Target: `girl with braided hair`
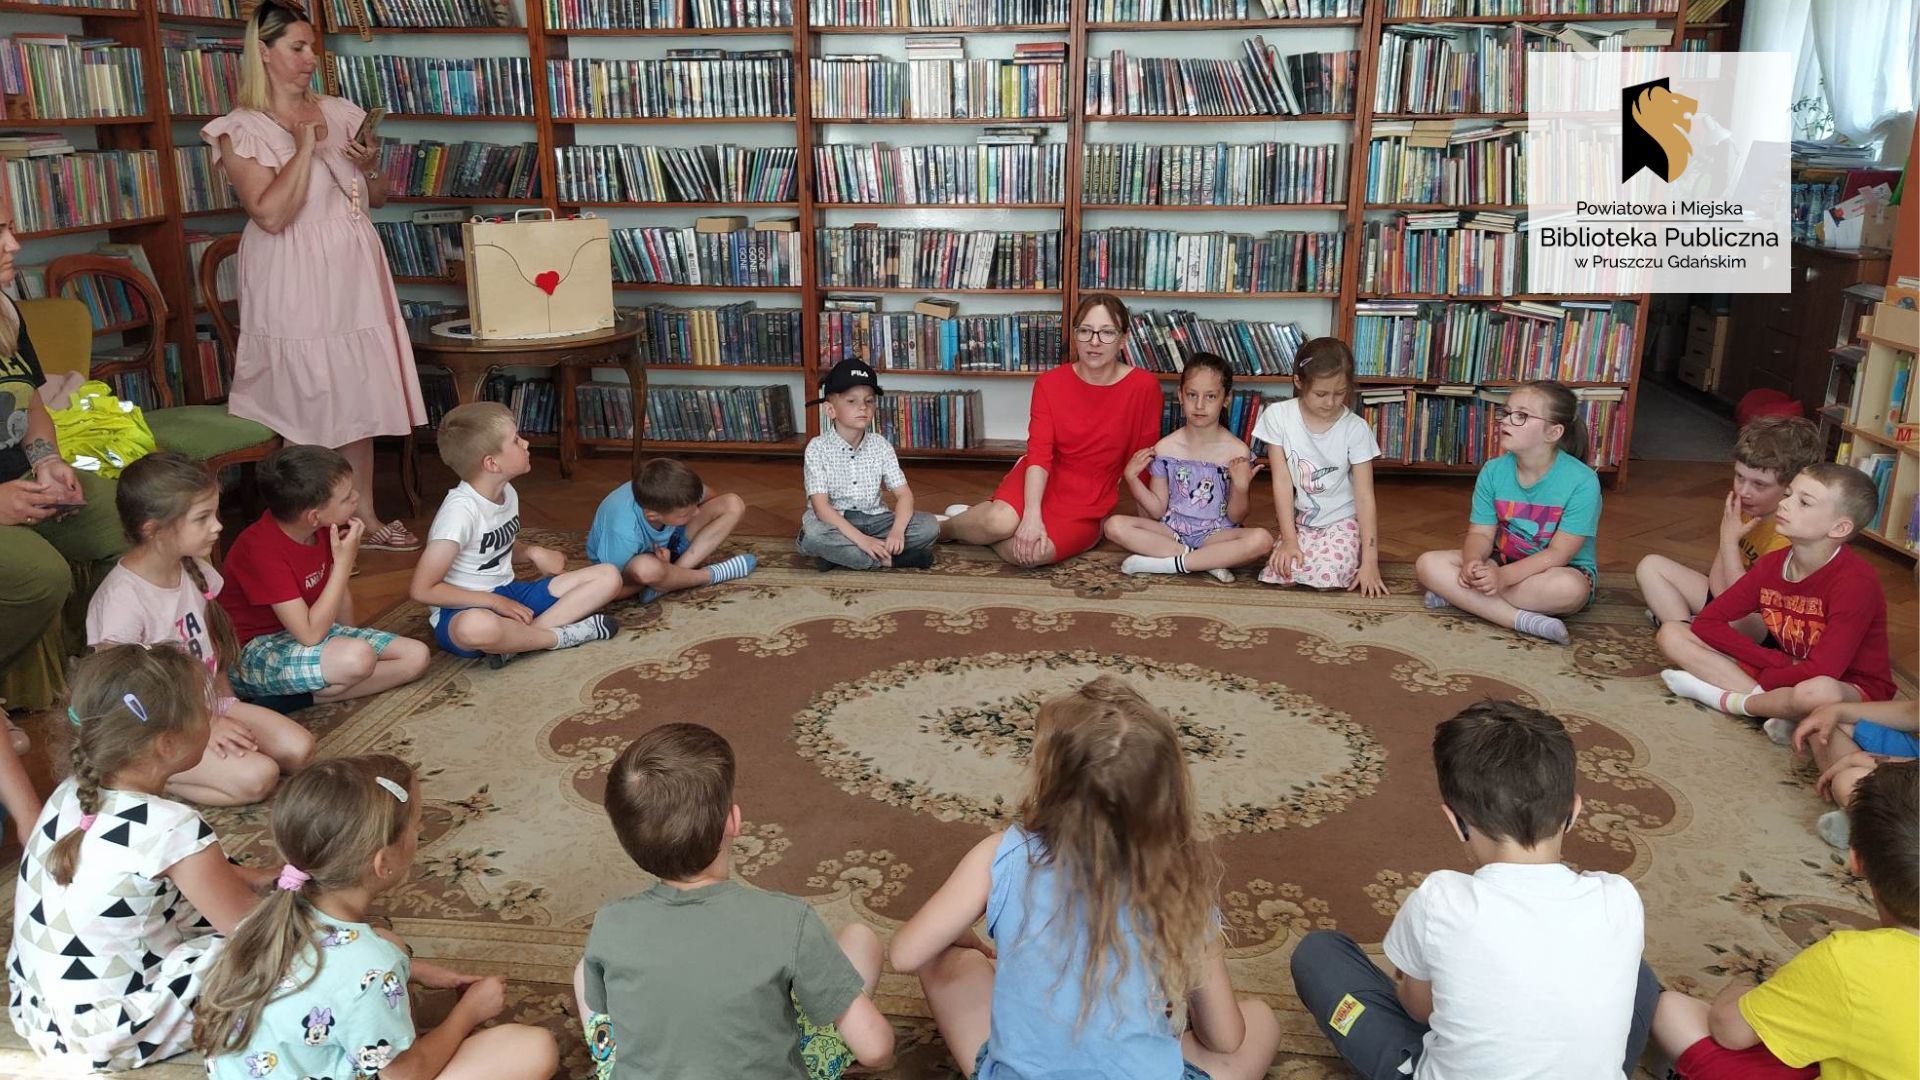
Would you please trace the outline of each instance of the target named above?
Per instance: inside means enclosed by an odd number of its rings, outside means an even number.
[[[62,1067],[96,1071],[131,1069],[187,1050],[192,1028],[191,1010],[206,969],[223,942],[256,903],[255,889],[270,884],[270,876],[230,865],[212,828],[189,806],[164,797],[170,779],[199,763],[208,739],[211,686],[206,667],[181,647],[120,644],[108,646],[78,662],[66,717],[71,721],[70,776],[56,787],[27,837],[14,898],[8,977],[11,1022],[37,1054]]]
[[[275,889],[243,923],[209,972],[199,1004],[193,1044],[206,1055],[210,1080],[252,1080],[259,1077],[382,1077],[389,1080],[472,1079],[545,1080],[558,1068],[554,1038],[544,1030],[514,1023],[477,1030],[504,1007],[502,979],[462,975],[411,958],[398,940],[366,923],[376,897],[410,878],[420,827],[420,793],[411,767],[396,757],[377,754],[319,762],[286,781],[273,801],[272,836],[286,862],[278,872]],[[462,991],[458,1002],[440,1026],[416,1036],[407,990],[408,982]]]
[[[169,781],[168,795],[211,807],[260,803],[270,795],[284,773],[296,772],[312,758],[314,739],[304,728],[280,713],[236,699],[226,673],[241,655],[231,623],[222,605],[214,602],[225,583],[209,561],[222,528],[218,515],[220,490],[216,479],[204,464],[179,453],[163,451],[146,456],[126,467],[115,492],[116,509],[130,549],[102,581],[89,604],[86,629],[89,644],[178,642],[209,669],[215,689],[213,715],[204,758]]]

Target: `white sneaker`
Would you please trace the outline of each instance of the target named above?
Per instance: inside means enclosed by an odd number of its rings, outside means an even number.
[[[1765,719],[1762,728],[1774,744],[1784,746],[1791,746],[1792,738],[1797,726],[1794,721],[1778,717]]]

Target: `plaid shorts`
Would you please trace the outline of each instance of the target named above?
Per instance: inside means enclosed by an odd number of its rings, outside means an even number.
[[[303,645],[287,631],[258,636],[246,643],[229,677],[236,690],[246,697],[277,696],[319,692],[329,684],[321,672],[321,655],[325,642],[336,637],[350,637],[366,641],[377,654],[383,653],[395,639],[395,634],[368,628],[335,624],[321,643],[310,646]]]

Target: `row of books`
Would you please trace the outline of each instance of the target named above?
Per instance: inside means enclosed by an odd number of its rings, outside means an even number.
[[[406,28],[485,27],[514,25],[505,18],[511,14],[512,6],[495,0],[327,0],[327,12],[331,26],[337,29],[347,29],[358,25],[362,18],[372,27]]]
[[[234,36],[212,36],[179,29],[162,29],[161,36],[169,110],[175,114],[212,115],[223,114],[234,109],[234,90],[239,85],[242,39]]]
[[[1086,0],[1086,16],[1090,23],[1231,20],[1301,18],[1354,18],[1360,16],[1363,0]]]
[[[646,393],[644,439],[665,441],[778,442],[793,439],[797,430],[790,388],[780,384],[749,386],[683,386],[651,384]]]
[[[1293,374],[1296,351],[1308,336],[1296,322],[1209,318],[1182,309],[1160,310],[1132,310],[1124,354],[1128,363],[1150,371],[1176,373],[1184,370],[1186,358],[1197,352],[1209,352],[1224,358],[1236,375],[1283,376]]]
[[[147,110],[141,50],[107,38],[77,37],[56,33],[17,33],[0,41],[0,103],[16,96],[23,107],[22,116],[45,119],[138,116]],[[9,105],[0,105],[0,118],[4,118]]]
[[[792,0],[672,0],[542,0],[546,26],[553,29],[660,29],[683,28],[788,28],[793,24]]]
[[[1633,14],[1670,15],[1678,10],[1680,0],[1388,0],[1387,14],[1394,17],[1535,17],[1559,15],[1604,14]]]
[[[833,297],[820,317],[820,362],[823,369],[845,358],[861,358],[881,370],[969,372],[990,371],[1044,371],[1058,364],[1064,351],[1059,310],[940,317],[917,312],[886,312],[878,310],[879,298]],[[834,309],[834,304],[857,304],[859,309]]]
[[[1219,424],[1252,447],[1254,443],[1253,432],[1260,411],[1269,404],[1283,399],[1277,396],[1266,396],[1256,390],[1243,389],[1234,391],[1223,405],[1219,418]],[[1185,416],[1177,391],[1164,396],[1160,431],[1164,436],[1184,426]],[[1261,453],[1260,448],[1255,447],[1255,454]]]
[[[199,270],[202,258],[209,247],[221,238],[222,234],[191,231],[184,236],[188,254],[187,264],[191,271],[190,275],[193,285],[194,301],[197,307],[203,306],[208,302],[200,285]],[[218,269],[216,279],[216,293],[221,302],[236,302],[239,295],[239,259],[227,258]]]
[[[702,118],[747,116],[788,117],[794,114],[792,52],[784,49],[766,50],[672,49],[661,59],[578,58],[549,60],[547,71],[548,88],[555,116],[570,118],[619,118],[650,117]]]
[[[382,54],[356,55],[333,53],[326,57],[342,96],[365,108],[384,107],[393,113],[410,115],[529,116],[533,111],[530,61],[524,57],[443,58]]]
[[[553,377],[518,377],[495,373],[486,379],[481,390],[481,399],[506,405],[513,414],[517,426],[522,434],[551,435],[559,433],[561,420],[558,388]]]
[[[894,390],[880,397],[874,406],[873,428],[898,450],[959,450],[976,448],[984,443],[983,396],[979,390],[902,391]]]
[[[243,208],[236,193],[216,165],[212,148],[203,144],[173,146],[172,151],[178,179],[182,212],[193,213],[220,211],[240,212]]]
[[[653,305],[642,308],[642,338],[638,347],[649,364],[706,366],[727,365],[803,366],[801,311],[792,308],[762,309],[750,302],[721,305],[692,307]]]
[[[1404,462],[1407,458],[1408,431],[1407,418],[1410,395],[1402,388],[1387,388],[1365,387],[1357,396],[1355,411],[1370,428],[1385,460]]]
[[[587,382],[576,385],[577,434],[582,438],[601,440],[631,440],[633,432],[632,386],[624,383]]]
[[[871,55],[840,55],[813,58],[810,62],[812,114],[821,118],[1038,118],[1063,116],[1067,108],[1063,43],[1024,43],[1015,47],[1017,52],[1034,45],[1047,50],[1042,59],[998,59],[914,58],[912,41],[908,61],[897,61]]]
[[[1500,451],[1498,410],[1504,406],[1511,390],[1460,385],[1430,389],[1370,387],[1361,393],[1360,415],[1373,426],[1387,462],[1478,466]],[[1623,457],[1624,387],[1576,388],[1577,414],[1590,435],[1586,462],[1597,468],[1617,466]]]
[[[1526,120],[1457,126],[1450,120],[1377,121],[1371,127],[1365,200],[1384,203],[1479,203],[1518,204],[1526,201]]]
[[[703,222],[723,219],[705,219],[691,227],[644,227],[616,228],[611,231],[614,277],[617,282],[728,286],[791,286],[799,283],[801,263],[800,236],[789,228],[792,219],[764,221],[754,228],[745,227],[745,218],[731,219],[737,227],[715,232]]]
[[[449,143],[428,140],[407,144],[391,138],[381,140],[378,166],[389,192],[401,196],[523,200],[539,200],[540,190],[537,143],[505,144],[472,141]]]
[[[446,414],[459,404],[458,393],[451,372],[443,367],[422,364],[417,371],[429,428],[437,430]]]
[[[1066,157],[1064,144],[1030,145],[938,145],[894,147],[876,143],[819,145],[814,148],[814,192],[819,201],[837,203],[887,203],[1003,206],[1022,203],[1058,203],[1064,200]]]
[[[1635,306],[1630,302],[1563,301],[1558,304],[1508,301],[1494,302],[1357,301],[1352,342],[1358,375],[1456,383],[1552,379],[1569,382],[1618,382],[1627,379],[1633,357]]]
[[[180,16],[203,18],[237,19],[243,17],[243,0],[158,0],[157,7],[163,19],[168,16]],[[134,6],[130,1],[115,5],[130,8]],[[85,6],[109,6],[103,3],[96,2]],[[67,0],[57,0],[65,4]]]
[[[1344,146],[1268,142],[1240,145],[1215,142],[1195,145],[1117,144],[1088,144],[1083,147],[1082,200],[1094,204],[1213,206],[1345,202]]]
[[[823,287],[967,289],[1058,289],[1061,284],[1061,234],[1058,230],[1008,231],[859,226],[816,229],[817,261]]]
[[[1868,476],[1874,485],[1877,493],[1875,514],[1867,526],[1869,530],[1889,536],[1893,533],[1888,527],[1887,517],[1891,502],[1890,495],[1899,454],[1895,451],[1883,451],[1860,456],[1854,460],[1853,465]]]
[[[374,222],[393,275],[404,277],[424,277],[445,278],[452,274],[452,264],[464,258],[462,231],[460,223],[441,223],[429,224],[410,221]]]
[[[1275,231],[1262,235],[1222,232],[1192,233],[1136,227],[1083,230],[1080,239],[1080,285],[1085,288],[1207,293],[1334,293],[1337,289],[1344,235],[1338,231]]]
[[[1521,23],[1509,25],[1427,23],[1391,25],[1384,29],[1378,53],[1375,88],[1375,111],[1388,113],[1515,112],[1527,109],[1525,78],[1527,54],[1538,52],[1591,52],[1664,49],[1672,42],[1672,29],[1584,24],[1573,24],[1552,28]],[[1556,99],[1572,103],[1576,92],[1585,103],[1595,88],[1570,85],[1557,88]]]
[[[810,24],[816,27],[902,27],[925,28],[971,26],[1004,26],[1065,25],[1069,16],[1069,0],[819,0],[808,7]]]
[[[780,202],[796,200],[798,149],[791,147],[753,147],[725,144],[678,148],[647,144],[623,143],[555,146],[557,185],[562,202]]]
[[[148,150],[101,150],[16,158],[0,155],[6,186],[4,205],[12,207],[14,230],[24,233],[112,223],[155,216],[166,212],[157,151]]]
[[[1389,220],[1370,220],[1363,225],[1360,292],[1372,294],[1426,294],[1502,296],[1524,291],[1527,242],[1515,213],[1435,211],[1394,214]]]
[[[1151,115],[1192,115],[1196,116],[1342,114],[1353,112],[1358,51],[1285,55],[1257,35],[1242,42],[1245,57],[1233,60],[1190,58],[1131,57],[1123,50],[1115,50],[1106,58],[1090,58],[1086,71],[1086,110],[1092,116]]]

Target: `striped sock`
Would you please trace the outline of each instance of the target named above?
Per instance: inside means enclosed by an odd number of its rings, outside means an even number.
[[[1563,621],[1552,616],[1517,608],[1514,627],[1519,632],[1549,640],[1561,645],[1570,644],[1570,636]]]
[[[1423,600],[1423,604],[1426,609],[1436,611],[1449,606],[1447,601],[1438,594],[1432,591],[1426,591]]]
[[[1191,554],[1191,549],[1184,549],[1180,554],[1173,556],[1173,564],[1175,572],[1179,574],[1186,574],[1188,571],[1185,561],[1187,555]]]
[[[705,568],[711,576],[711,584],[717,584],[745,577],[757,567],[757,558],[752,553],[743,553],[717,563],[710,564]]]
[[[1745,707],[1746,701],[1761,690],[1757,685],[1747,692],[1727,691],[1681,669],[1662,670],[1660,677],[1669,690],[1676,695],[1733,715],[1751,716]]]
[[[1753,694],[1729,691],[1725,691],[1720,694],[1720,699],[1717,707],[1722,711],[1734,716],[1753,716],[1746,708],[1746,702]]]

